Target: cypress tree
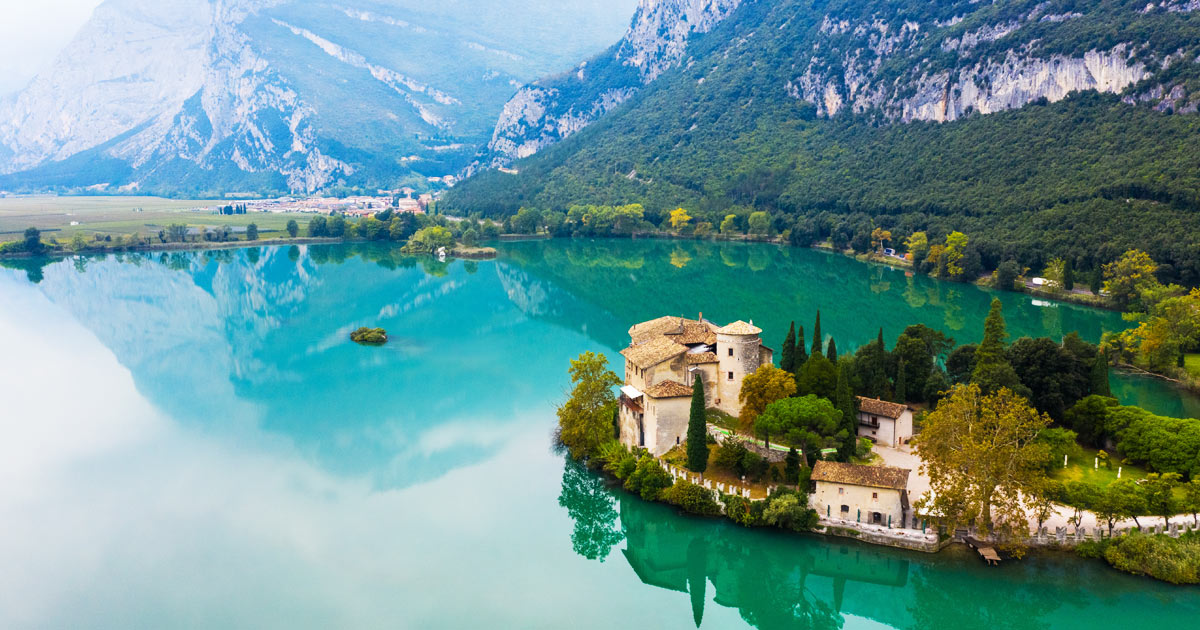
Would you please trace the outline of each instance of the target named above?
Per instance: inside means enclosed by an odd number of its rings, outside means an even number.
[[[897,375],[895,380],[894,393],[894,401],[902,404],[906,402],[907,394],[906,388],[907,388],[905,372],[906,372],[904,359],[902,357],[898,363]]]
[[[806,340],[803,326],[801,326],[796,337],[796,342],[794,350],[794,357],[793,374],[797,374],[802,366],[807,362],[809,356],[807,351]]]
[[[811,354],[823,354],[823,341],[821,333],[820,314],[820,310],[818,309],[816,316]]]
[[[697,373],[694,381],[687,435],[686,451],[688,468],[693,472],[703,474],[707,467],[709,451],[708,452],[705,406],[705,398],[703,382]]]
[[[1007,335],[1001,300],[994,298],[988,315],[985,321],[984,336],[976,350],[976,364],[972,375],[971,382],[979,385],[984,394],[991,394],[1002,388],[1009,388],[1020,395],[1027,396],[1029,391],[1022,385],[1018,376],[1008,360],[1005,349],[1005,342]]]
[[[835,406],[842,414],[841,426],[847,433],[839,449],[839,461],[848,461],[854,453],[857,439],[857,421],[853,397],[850,386],[850,376],[847,364],[844,362],[839,365],[837,383],[835,393]]]
[[[789,451],[785,457],[785,468],[784,473],[785,481],[793,484],[798,483],[800,468],[800,458],[798,453],[794,447],[789,449]]]
[[[1063,278],[1063,283],[1066,291],[1071,291],[1074,289],[1075,277],[1075,273],[1073,267],[1073,258],[1069,257],[1064,261]]]
[[[837,350],[834,338],[831,337],[830,341],[827,347],[826,357],[832,362],[836,364],[838,357]]]
[[[1102,288],[1103,275],[1102,274],[1102,269],[1098,263],[1097,265],[1092,271],[1089,280],[1089,288],[1093,294],[1099,296]]]
[[[884,340],[883,332],[882,327],[880,327],[878,333],[877,341],[881,350],[886,353],[886,346]]]
[[[1092,395],[1096,395],[1112,397],[1109,380],[1109,373],[1107,357],[1103,353],[1098,352],[1093,361],[1093,367],[1090,379],[1090,391]]]
[[[795,372],[795,355],[796,347],[795,325],[793,321],[785,338],[781,351],[781,357],[780,368],[785,371],[790,372]]]

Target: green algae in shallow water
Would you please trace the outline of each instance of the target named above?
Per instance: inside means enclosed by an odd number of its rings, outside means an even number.
[[[618,360],[631,323],[666,313],[703,313],[721,321],[752,317],[776,348],[791,319],[808,322],[820,306],[823,329],[847,349],[873,339],[881,324],[889,340],[915,320],[950,331],[961,342],[976,341],[991,293],[808,251],[760,245],[613,241],[504,243],[499,260],[431,266],[379,245],[301,247],[235,251],[217,258],[191,252],[167,255],[88,257],[48,264],[38,285],[21,270],[0,270],[0,374],[9,375],[0,454],[15,467],[0,488],[1,530],[18,543],[0,546],[0,563],[21,581],[23,598],[37,607],[0,606],[0,627],[262,627],[465,627],[610,627],[630,624],[669,628],[782,627],[1004,628],[1187,627],[1200,613],[1200,592],[1130,576],[1068,555],[1036,557],[994,568],[954,551],[933,556],[679,516],[673,509],[614,492],[585,471],[566,477],[563,459],[548,448],[555,406],[567,388],[566,360],[590,349]],[[1076,308],[1040,309],[1015,293],[1003,296],[1014,336],[1077,328],[1088,338],[1125,323],[1115,314]],[[404,339],[388,352],[369,352],[346,342],[346,321],[374,322]],[[69,370],[71,396],[63,396],[63,369]]]

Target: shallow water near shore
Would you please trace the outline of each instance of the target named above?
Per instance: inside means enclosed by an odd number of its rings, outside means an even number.
[[[664,506],[644,503],[568,463],[549,447],[555,407],[568,386],[566,361],[584,350],[604,351],[616,365],[630,324],[664,314],[753,320],[776,349],[793,318],[810,330],[816,308],[842,353],[875,338],[880,326],[890,344],[907,324],[923,322],[967,343],[977,341],[992,293],[818,252],[759,244],[557,240],[498,244],[499,260],[439,262],[406,258],[387,246],[327,245],[76,258],[26,272],[0,268],[0,396],[5,437],[0,450],[0,627],[566,627],[950,628],[996,626],[1007,628],[1143,627],[1150,623],[1190,624],[1200,613],[1200,591],[1128,576],[1068,555],[1039,555],[991,569],[964,553],[921,554],[684,517]],[[1028,296],[1002,293],[1011,337],[1078,332],[1090,341],[1125,324],[1117,314],[1073,305],[1037,307]],[[1170,415],[1200,415],[1193,399],[1154,380],[1114,377],[1114,392],[1124,400]],[[383,348],[361,347],[348,339],[358,326],[383,326],[391,339]]]

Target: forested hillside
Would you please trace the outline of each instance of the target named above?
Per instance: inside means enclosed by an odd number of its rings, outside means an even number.
[[[1077,269],[1089,269],[1134,246],[1148,250],[1160,263],[1163,279],[1200,283],[1200,119],[1194,114],[1200,93],[1196,58],[1200,43],[1200,15],[1186,2],[1148,7],[1135,2],[998,2],[984,7],[970,2],[748,1],[707,34],[693,36],[681,66],[652,82],[626,103],[568,139],[516,164],[519,175],[488,171],[453,189],[445,201],[450,210],[503,216],[524,206],[563,211],[576,204],[643,204],[652,222],[679,205],[716,227],[729,212],[768,210],[778,233],[790,229],[795,243],[889,227],[898,237],[923,229],[935,240],[956,229],[969,235],[987,269],[1009,258],[1038,269],[1050,256],[1071,256]],[[940,85],[940,96],[928,97],[928,85]]]

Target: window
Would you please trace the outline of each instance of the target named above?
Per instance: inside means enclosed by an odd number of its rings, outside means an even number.
[[[681,437],[677,436],[676,441],[676,445],[679,445],[680,443],[680,438]]]
[[[840,495],[844,494],[844,488],[839,487],[838,490],[838,494]]]
[[[872,498],[873,500],[877,500],[878,498],[878,494],[877,492],[873,492],[872,494]],[[677,442],[678,444],[678,440],[677,438]]]
[[[850,510],[849,506],[844,504],[842,505],[841,506],[840,511],[847,514]]]
[[[729,348],[728,351],[728,356],[732,357],[733,355],[733,348]]]
[[[734,373],[731,371],[729,371],[728,374],[728,380],[734,380]]]

